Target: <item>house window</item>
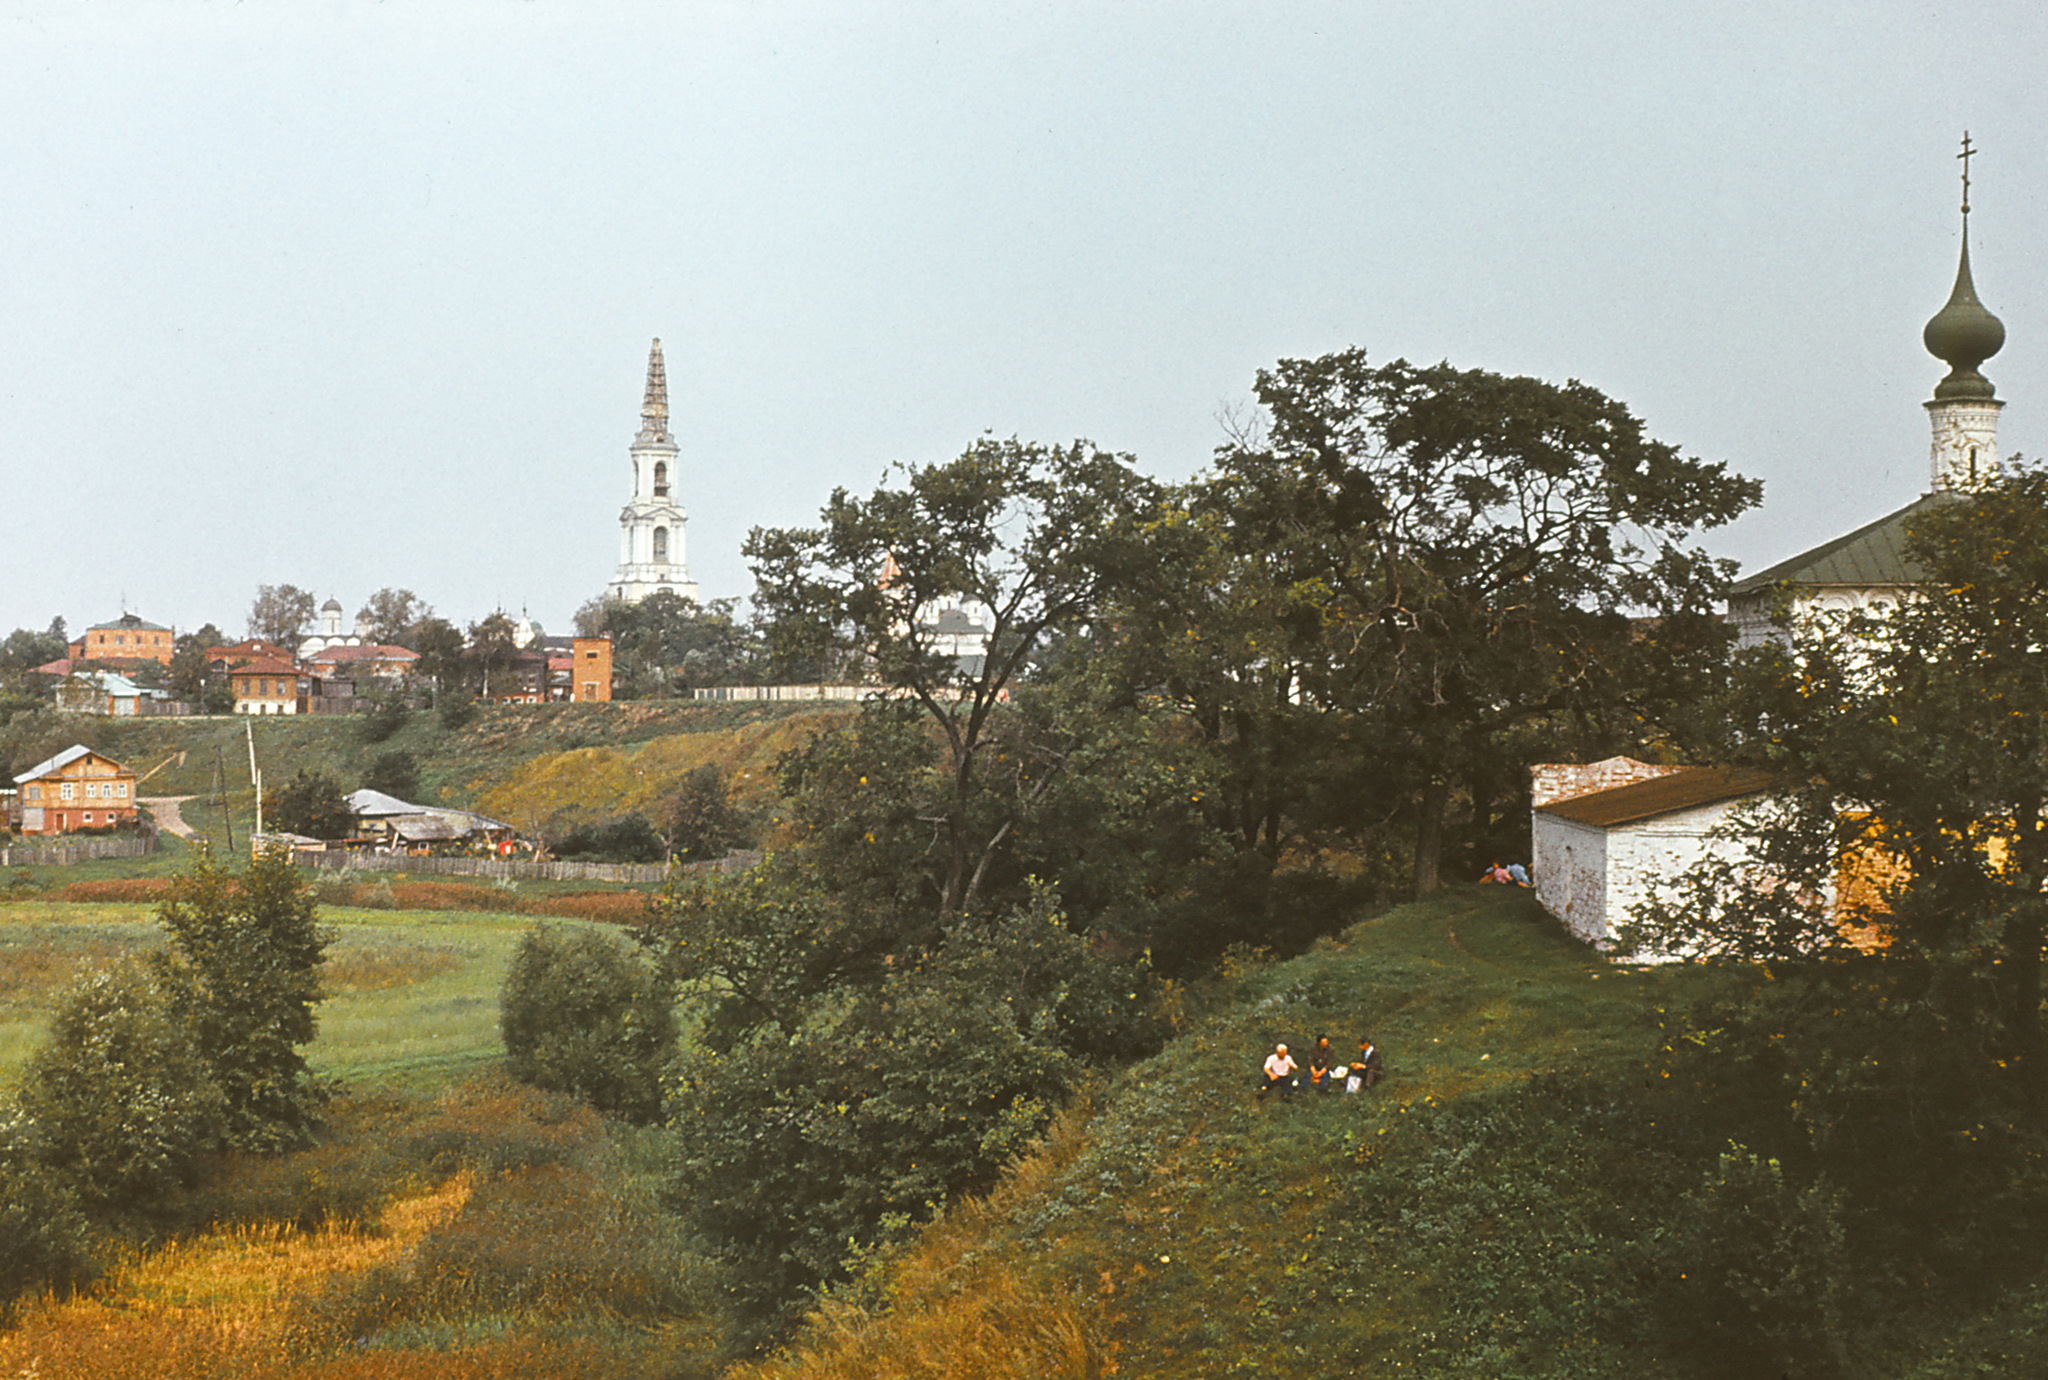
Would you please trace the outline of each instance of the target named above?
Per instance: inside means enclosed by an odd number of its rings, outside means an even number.
[[[83,823],[89,826],[94,822],[93,811],[85,811],[83,817]]]
[[[61,799],[65,801],[70,801],[74,799],[74,785],[70,782],[64,782],[61,786]]]
[[[652,558],[655,563],[666,563],[668,559],[668,533],[666,527],[656,527],[653,532],[653,553]]]
[[[27,788],[27,799],[35,801],[40,801],[42,787],[38,784],[30,784]]]

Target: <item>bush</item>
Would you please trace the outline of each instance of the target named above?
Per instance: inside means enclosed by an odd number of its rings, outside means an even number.
[[[257,1152],[293,1148],[306,1142],[320,1099],[302,1050],[315,1033],[320,968],[329,934],[318,925],[314,895],[287,852],[273,848],[253,857],[243,871],[232,875],[203,855],[191,872],[177,877],[158,915],[176,947],[176,957],[163,960],[182,1016],[226,1100],[227,1138],[233,1148]]]
[[[403,698],[395,693],[383,692],[372,697],[366,709],[362,711],[359,734],[363,742],[373,744],[385,741],[403,727],[409,715],[409,709]],[[372,786],[373,789],[386,790],[384,786]],[[392,794],[403,794],[392,790]]]
[[[354,827],[355,821],[338,783],[326,773],[300,770],[283,786],[264,792],[262,801],[264,822],[269,830],[328,840],[346,838]]]
[[[450,731],[459,731],[467,726],[476,718],[478,711],[478,702],[458,692],[451,692],[442,698],[437,709],[437,717],[441,727]]]
[[[7,1243],[0,1253],[0,1320],[19,1297],[40,1290],[67,1292],[93,1278],[93,1234],[74,1193],[41,1163],[34,1151],[32,1128],[17,1121],[0,1127],[0,1242]]]
[[[195,1180],[203,1157],[220,1145],[226,1124],[226,1101],[209,1064],[160,981],[139,966],[128,966],[94,976],[70,994],[57,1014],[47,1041],[31,1058],[22,1077],[19,1102],[36,1129],[41,1158],[90,1205],[121,1209],[141,1206]]]
[[[667,845],[643,816],[634,814],[571,830],[563,836],[554,851],[558,857],[565,859],[633,863],[663,862],[667,856]]]
[[[413,753],[405,751],[389,751],[379,754],[371,760],[362,777],[362,786],[406,801],[420,803],[419,761]]]
[[[563,930],[543,925],[528,932],[513,959],[501,996],[501,1030],[514,1076],[539,1088],[575,1094],[602,1111],[644,1124],[660,1113],[660,1075],[674,1051],[677,1033],[671,997],[648,965],[612,938],[591,930]]]

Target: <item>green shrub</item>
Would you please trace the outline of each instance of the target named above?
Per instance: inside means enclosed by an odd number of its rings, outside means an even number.
[[[188,1024],[177,1015],[172,998],[155,977],[137,966],[96,974],[71,993],[56,1015],[47,1042],[31,1056],[22,1078],[19,1102],[36,1129],[42,1157],[88,1204],[119,1209],[140,1207],[196,1180],[202,1158],[219,1147],[226,1128],[226,1099]]]
[[[315,1034],[320,965],[330,936],[318,923],[314,894],[287,851],[272,848],[253,857],[240,873],[229,873],[203,853],[191,871],[175,878],[158,914],[177,951],[163,962],[177,1006],[225,1099],[226,1140],[232,1148],[256,1152],[295,1148],[307,1142],[321,1097],[302,1052]]]
[[[601,1111],[643,1124],[657,1117],[661,1104],[660,1076],[675,1050],[677,1031],[671,996],[646,962],[602,932],[541,925],[527,933],[514,956],[501,995],[501,1029],[513,1076],[538,1088],[574,1094]]]
[[[554,851],[559,858],[580,860],[634,863],[663,862],[668,855],[667,844],[642,815],[630,814],[625,816],[571,830],[562,836]]]
[[[18,1118],[0,1125],[0,1244],[0,1320],[19,1297],[42,1289],[65,1293],[89,1281],[95,1273],[93,1254],[94,1234],[74,1192],[44,1165],[36,1153],[34,1129]]]

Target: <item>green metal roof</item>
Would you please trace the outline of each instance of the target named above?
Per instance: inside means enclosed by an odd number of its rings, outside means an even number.
[[[1753,595],[1778,585],[1875,587],[1913,585],[1921,582],[1925,575],[1906,555],[1907,528],[1922,514],[1958,498],[1953,492],[1937,490],[1894,512],[1856,530],[1737,581],[1729,590],[1732,597]]]

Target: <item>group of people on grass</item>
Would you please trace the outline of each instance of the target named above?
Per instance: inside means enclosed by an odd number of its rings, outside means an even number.
[[[1259,1089],[1261,1095],[1275,1091],[1282,1100],[1290,1100],[1294,1092],[1304,1088],[1313,1093],[1330,1094],[1341,1090],[1350,1095],[1372,1088],[1379,1081],[1383,1070],[1383,1057],[1378,1047],[1368,1038],[1359,1039],[1357,1055],[1348,1063],[1338,1064],[1328,1036],[1323,1034],[1309,1054],[1307,1068],[1302,1068],[1292,1056],[1286,1043],[1278,1044],[1263,1064],[1264,1080]]]
[[[1481,883],[1491,883],[1529,887],[1531,883],[1527,869],[1519,862],[1503,865],[1495,860],[1479,879]]]

